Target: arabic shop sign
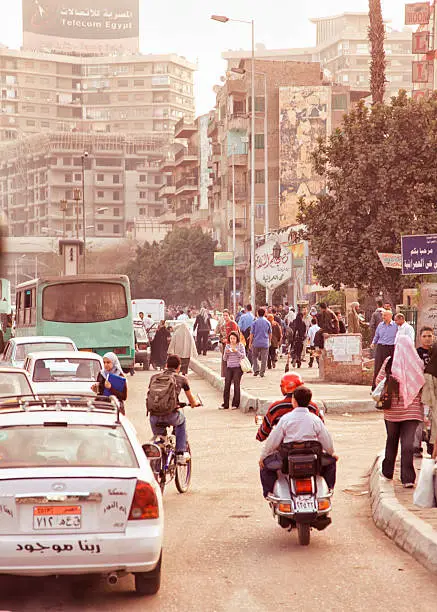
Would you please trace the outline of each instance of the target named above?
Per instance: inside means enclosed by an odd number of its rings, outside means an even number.
[[[94,39],[113,39],[139,37],[139,15],[138,0],[23,0],[23,31],[39,35],[67,38]]]
[[[282,243],[280,235],[274,235],[264,244],[256,249],[255,259],[256,275],[256,281],[269,290],[273,290],[291,278],[292,266],[292,255],[288,245],[288,238],[285,232]],[[273,248],[277,241],[280,243],[281,249],[279,258],[274,258],[273,253]]]
[[[217,267],[224,267],[233,266],[234,260],[234,256],[233,252],[215,252],[214,255],[214,266]]]
[[[379,258],[384,268],[402,269],[402,258],[401,254],[389,253],[382,253],[378,252]]]
[[[402,275],[423,274],[437,274],[437,234],[430,234],[428,235],[416,235],[402,236],[401,240],[402,250]]]

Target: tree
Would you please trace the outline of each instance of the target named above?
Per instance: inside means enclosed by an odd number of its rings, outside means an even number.
[[[215,280],[217,276],[223,276],[223,272],[219,269],[214,267],[214,253],[217,243],[207,234],[203,233],[201,228],[177,228],[168,234],[161,243],[145,243],[143,247],[138,247],[135,259],[130,263],[129,270],[133,294],[137,298],[164,298],[168,303],[185,305],[190,304],[200,305],[202,301],[210,299],[214,292]]]
[[[320,141],[313,157],[317,173],[326,176],[327,189],[316,201],[308,202],[302,199],[300,205],[299,221],[306,225],[306,236],[311,242],[311,249],[316,261],[315,272],[321,283],[339,289],[341,284],[374,291],[384,290],[393,302],[398,301],[402,288],[413,283],[412,277],[402,277],[399,270],[383,269],[376,252],[400,253],[402,234],[429,233],[437,228],[437,182],[434,177],[437,164],[437,93],[425,101],[418,102],[408,99],[404,91],[388,105],[381,104],[369,109],[362,102],[345,117],[343,125],[325,142]]]
[[[381,7],[381,0],[369,0],[369,16],[370,20],[369,37],[371,48],[370,81],[370,87],[372,96],[373,104],[382,103],[384,98],[385,84],[385,70],[386,66],[384,45],[385,33]]]

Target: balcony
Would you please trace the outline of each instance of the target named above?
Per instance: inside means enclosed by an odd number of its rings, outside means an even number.
[[[235,225],[236,235],[244,235],[246,234],[247,226],[247,219],[243,218],[236,218],[235,221]],[[229,222],[229,232],[232,233],[233,231],[233,222],[232,218]]]
[[[215,163],[220,163],[222,154],[221,149],[221,145],[219,144],[213,144],[212,147],[212,162]]]
[[[193,123],[188,123],[183,116],[175,125],[174,132],[174,138],[188,138],[197,132],[197,126]]]
[[[207,136],[210,137],[211,137],[217,132],[218,128],[218,123],[215,118],[211,120],[210,120],[208,124],[207,132]]]
[[[175,165],[175,159],[173,155],[169,155],[163,160],[162,161],[160,166],[159,169],[160,172],[170,172],[174,169]]]
[[[177,181],[175,187],[175,195],[186,195],[193,194],[197,191],[198,187],[198,181],[197,177],[191,176],[185,176]]]
[[[235,183],[234,192],[235,190],[235,197],[237,200],[246,199],[248,195],[248,190],[246,185],[244,184]],[[232,184],[230,184],[228,188],[228,196],[231,200],[232,198]]]
[[[170,185],[166,184],[168,185],[164,185],[160,188],[159,195],[160,198],[166,198],[170,197],[175,194],[176,189],[174,185]]]
[[[228,117],[228,122],[227,124],[228,130],[246,131],[248,127],[248,115],[245,113],[234,113]]]
[[[236,166],[247,166],[248,160],[248,158],[247,153],[234,153],[228,156],[228,165],[229,167]]]
[[[198,155],[199,151],[197,147],[186,147],[176,153],[175,158],[175,166],[193,163],[198,161]]]
[[[187,221],[189,221],[193,211],[192,204],[187,204],[175,209],[177,210],[175,212],[176,216],[176,222]]]

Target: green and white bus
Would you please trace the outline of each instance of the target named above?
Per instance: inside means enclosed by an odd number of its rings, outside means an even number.
[[[67,336],[74,340],[79,350],[89,350],[102,355],[110,350],[117,354],[123,369],[128,370],[134,367],[134,355],[135,351],[130,286],[128,277],[123,275],[79,275],[75,276],[49,276],[19,284],[16,293],[16,336]]]

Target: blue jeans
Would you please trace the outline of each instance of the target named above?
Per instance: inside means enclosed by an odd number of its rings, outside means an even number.
[[[165,435],[165,428],[161,426],[157,426],[158,423],[163,423],[174,426],[176,439],[176,453],[187,451],[186,421],[184,413],[180,410],[176,411],[165,415],[158,416],[154,415],[150,415],[150,423],[152,431],[154,435]]]

